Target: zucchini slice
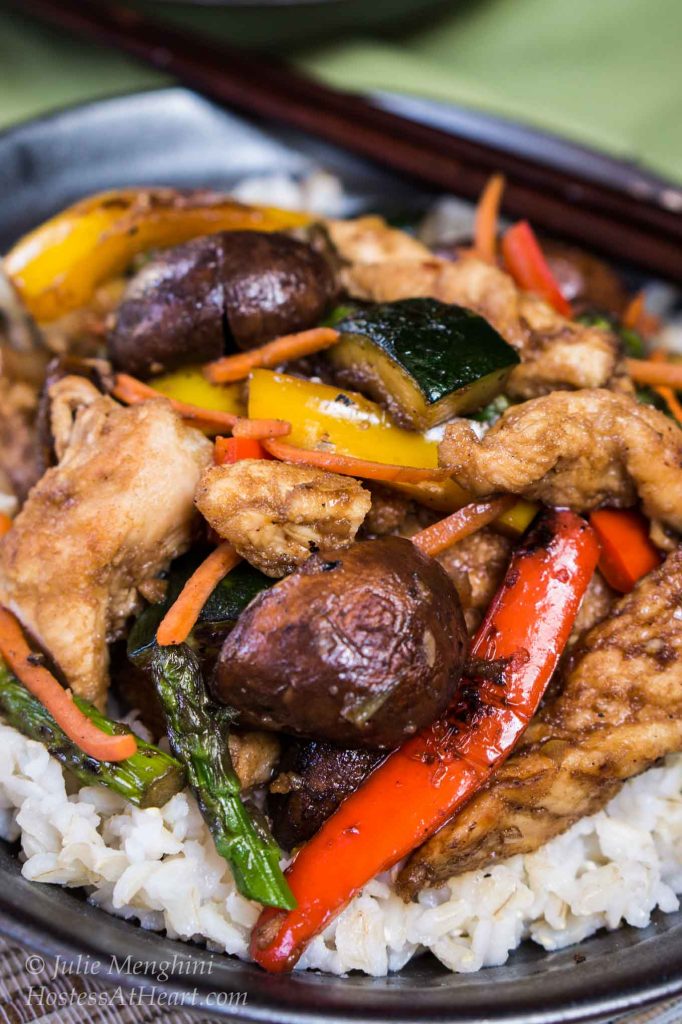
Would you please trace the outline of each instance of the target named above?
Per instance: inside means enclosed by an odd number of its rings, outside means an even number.
[[[215,648],[219,649],[224,638],[234,625],[240,614],[260,591],[272,585],[273,581],[245,562],[241,562],[219,582],[203,606],[189,641],[202,658]],[[168,608],[172,605],[185,583],[205,557],[205,552],[192,551],[182,556],[174,562],[169,575],[167,596],[163,602],[149,605],[141,612],[131,628],[127,643],[127,654],[130,661],[138,667],[145,667],[156,646],[156,631]]]
[[[515,351],[483,317],[465,308],[426,298],[415,298],[363,308],[352,313],[338,324],[342,339],[327,354],[335,370],[335,380],[342,385],[359,389],[384,405],[399,424],[421,430],[427,429],[455,416],[481,408],[501,392],[509,373],[520,361]]]

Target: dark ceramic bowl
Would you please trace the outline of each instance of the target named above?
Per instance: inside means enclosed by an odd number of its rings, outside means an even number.
[[[174,962],[164,988],[186,994],[196,990],[192,1005],[247,1021],[263,1021],[272,1024],[319,1024],[323,1021],[464,1024],[536,1024],[614,1016],[630,1008],[682,992],[682,912],[658,917],[649,928],[600,934],[571,949],[550,954],[528,944],[512,955],[507,965],[470,975],[451,975],[430,956],[419,958],[397,975],[375,980],[358,974],[341,979],[305,971],[283,977],[268,976],[257,967],[159,936],[93,908],[78,894],[58,887],[31,883],[21,877],[16,851],[0,843],[0,931],[48,956],[88,956],[101,965],[101,974],[138,987],[154,985],[164,962]],[[405,210],[422,201],[411,188],[342,153],[289,132],[249,124],[180,89],[168,89],[88,105],[23,125],[0,136],[0,249],[6,248],[19,234],[83,194],[112,186],[155,184],[229,186],[246,175],[276,171],[300,174],[321,163],[341,175],[349,190],[348,212],[364,209]],[[482,136],[494,129],[469,117],[467,131]],[[219,1001],[216,993],[246,993],[246,1001]],[[143,975],[126,973],[143,962],[147,967]],[[510,127],[507,142],[511,146],[519,131]]]

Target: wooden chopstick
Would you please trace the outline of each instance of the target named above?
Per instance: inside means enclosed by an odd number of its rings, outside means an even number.
[[[37,16],[67,30],[122,49],[172,75],[214,99],[252,115],[277,120],[318,136],[432,187],[475,199],[490,174],[499,170],[507,177],[504,206],[509,215],[530,219],[537,227],[675,280],[682,281],[682,216],[648,197],[637,198],[584,177],[408,120],[371,104],[360,96],[335,90],[289,68],[272,57],[240,52],[230,46],[161,24],[118,4],[82,4],[77,0],[15,0],[20,10]]]

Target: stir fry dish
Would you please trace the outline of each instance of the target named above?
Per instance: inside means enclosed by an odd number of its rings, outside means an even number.
[[[479,200],[470,238],[432,245],[372,214],[345,220],[242,204],[217,192],[131,189],[87,197],[20,239],[4,259],[0,296],[0,727],[9,751],[0,787],[30,877],[84,886],[99,905],[178,935],[206,939],[278,973],[302,966],[383,973],[428,947],[455,970],[498,961],[542,923],[547,948],[578,940],[604,924],[647,923],[631,909],[580,911],[545,868],[557,843],[572,844],[574,881],[603,868],[605,854],[575,838],[613,827],[612,801],[635,784],[682,797],[682,579],[682,364],[660,341],[663,326],[615,270],[594,257],[538,236],[527,222],[501,226],[504,181],[495,175]],[[31,812],[8,782],[38,750],[51,766],[50,800],[74,814],[101,815],[76,857],[66,834],[42,848]],[[144,889],[154,866],[186,871],[171,888]],[[362,954],[343,954],[343,921],[364,932]],[[443,945],[466,941],[481,954],[467,965]],[[654,904],[672,910],[675,893],[659,879]],[[152,827],[165,837],[156,854],[140,854]],[[491,890],[514,875],[513,887],[487,912]],[[368,951],[372,927],[388,958],[377,965]],[[500,944],[509,899],[517,922]],[[682,827],[669,863],[682,864]],[[137,855],[125,844],[138,828]]]

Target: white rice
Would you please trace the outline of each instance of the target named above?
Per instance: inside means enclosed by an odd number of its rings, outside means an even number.
[[[460,876],[439,889],[423,892],[418,903],[407,905],[392,892],[388,876],[371,882],[329,929],[313,942],[298,967],[318,968],[338,975],[355,969],[378,977],[399,969],[414,956],[428,948],[450,971],[469,972],[505,962],[522,940],[529,938],[549,951],[575,943],[602,928],[614,929],[624,922],[640,928],[648,925],[653,910],[676,911],[682,886],[682,754],[628,782],[604,811],[582,821],[532,855],[515,857],[489,869]],[[249,933],[258,915],[258,906],[238,895],[227,865],[219,856],[190,793],[178,794],[161,809],[140,810],[101,787],[87,787],[69,795],[62,768],[41,745],[0,722],[0,836],[10,840],[21,839],[22,874],[32,881],[88,888],[90,900],[110,913],[139,920],[144,928],[166,931],[171,937],[204,941],[212,949],[247,958]]]

